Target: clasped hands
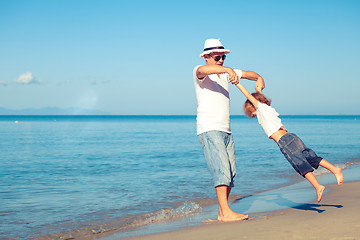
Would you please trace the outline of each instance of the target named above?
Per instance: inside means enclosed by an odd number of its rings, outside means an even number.
[[[258,75],[256,79],[250,79],[252,80],[256,80],[255,87],[255,89],[256,91],[261,93],[262,95],[262,91],[265,87],[264,81],[262,77]],[[239,82],[239,77],[235,72],[233,69],[229,68],[228,72],[229,76],[229,80],[232,84],[237,85]]]

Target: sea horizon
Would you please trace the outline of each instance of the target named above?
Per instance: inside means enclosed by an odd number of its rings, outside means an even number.
[[[111,116],[118,117],[133,117],[131,116],[138,117],[196,117],[196,114],[0,114],[0,118],[1,117],[28,116],[37,116],[41,117],[42,116],[46,117],[55,116],[67,116],[71,117],[72,116],[97,117],[101,116],[108,117],[106,116],[113,117]],[[356,117],[360,117],[360,114],[285,114],[280,116],[283,117],[301,116],[306,117],[317,117],[315,116],[324,117],[328,116],[330,117],[334,116],[335,117],[352,117],[352,116]],[[245,115],[241,114],[234,114],[229,117],[242,117],[249,118]]]

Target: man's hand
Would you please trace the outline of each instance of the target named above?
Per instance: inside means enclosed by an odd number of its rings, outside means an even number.
[[[232,68],[228,68],[229,79],[230,82],[235,85],[239,83],[239,77]]]
[[[255,85],[255,89],[256,91],[261,93],[262,95],[262,91],[265,87],[265,84],[263,78],[259,76],[257,80]]]

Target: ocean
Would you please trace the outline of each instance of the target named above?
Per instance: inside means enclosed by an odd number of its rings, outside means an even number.
[[[0,136],[1,140],[0,159],[0,239],[57,239],[111,231],[127,231],[156,222],[166,222],[178,218],[185,218],[205,207],[216,204],[215,192],[196,133],[196,116],[0,116]],[[236,148],[237,175],[232,194],[234,198],[238,198],[304,181],[292,168],[273,141],[268,139],[256,120],[241,116],[233,116],[230,121]],[[360,116],[316,116],[282,116],[283,123],[289,131],[295,133],[320,156],[332,163],[344,169],[360,162]],[[317,176],[328,174],[323,170],[315,170]]]

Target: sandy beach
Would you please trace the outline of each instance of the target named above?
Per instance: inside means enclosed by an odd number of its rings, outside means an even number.
[[[266,213],[252,215],[250,219],[242,222],[224,223],[215,222],[171,232],[141,236],[134,237],[129,239],[156,240],[169,239],[178,240],[221,239],[304,239],[347,239],[360,239],[360,206],[359,202],[360,196],[360,181],[354,182],[345,182],[342,186],[330,185],[325,186],[332,191],[324,195],[321,203],[313,202],[294,208]]]

